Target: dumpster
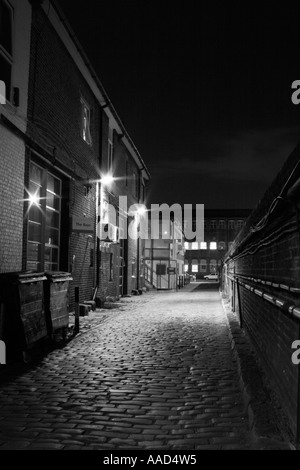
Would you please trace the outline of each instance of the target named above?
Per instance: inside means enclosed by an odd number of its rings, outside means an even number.
[[[56,330],[65,329],[69,326],[69,310],[68,295],[69,281],[73,280],[70,273],[66,272],[45,272],[46,280],[44,283],[45,309],[48,332],[51,336]]]
[[[1,328],[0,335],[6,345],[8,354],[27,350],[41,339],[47,336],[47,329],[44,305],[43,283],[46,279],[43,273],[21,272],[15,272],[0,274],[0,293],[1,321]]]

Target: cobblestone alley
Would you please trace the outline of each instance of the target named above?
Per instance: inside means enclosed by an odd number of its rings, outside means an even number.
[[[252,449],[247,417],[244,407],[237,370],[228,335],[228,322],[221,303],[218,289],[202,290],[188,286],[178,292],[149,292],[141,296],[123,299],[119,310],[108,310],[96,312],[88,327],[81,326],[81,333],[64,347],[51,352],[37,363],[19,366],[4,366],[0,388],[0,449],[176,449]]]

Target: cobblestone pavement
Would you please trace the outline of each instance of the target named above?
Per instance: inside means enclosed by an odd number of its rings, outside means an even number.
[[[177,292],[149,292],[141,296],[123,299],[118,310],[94,311],[92,320],[81,318],[81,333],[62,348],[54,350],[33,364],[13,366],[6,365],[0,381],[0,449],[164,449],[168,450],[195,449],[252,449],[252,443],[248,427],[248,418],[244,408],[235,359],[230,346],[227,318],[221,305],[218,290],[193,290],[191,285]]]

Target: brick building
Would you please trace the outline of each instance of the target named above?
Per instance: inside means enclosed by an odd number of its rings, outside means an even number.
[[[26,121],[30,54],[31,6],[27,0],[20,2],[16,0],[9,1],[1,0],[0,5],[0,79],[5,85],[6,104],[0,104],[0,236],[0,272],[11,271],[17,271],[22,269],[23,212],[24,184],[25,156],[25,136],[27,125]]]
[[[100,240],[99,226],[103,212],[103,205],[108,202],[118,208],[120,195],[127,196],[129,204],[143,202],[149,177],[147,168],[62,12],[56,2],[34,0],[21,2],[1,0],[1,8],[11,20],[10,35],[14,45],[13,56],[8,41],[0,49],[1,60],[8,64],[5,79],[12,77],[7,87],[8,103],[1,106],[0,134],[2,143],[1,158],[1,248],[1,272],[21,271],[28,272],[63,271],[72,273],[69,296],[71,310],[73,306],[75,285],[80,288],[80,301],[90,300],[97,291],[98,301],[104,301],[107,296],[118,296],[131,291],[136,285],[137,258],[137,241],[129,239],[121,241],[117,236],[110,240]],[[108,172],[115,179],[110,186],[104,184],[104,177]],[[19,107],[14,103],[13,99],[19,99]]]
[[[232,244],[236,236],[243,226],[251,211],[247,209],[211,209],[204,212],[204,242],[185,242],[185,272],[196,275],[196,278],[200,278],[207,274],[220,272],[223,257]]]
[[[164,289],[176,289],[184,285],[184,237],[181,222],[171,217],[163,223],[158,214],[150,213],[152,218],[149,218],[149,237],[145,242],[144,248],[145,270],[145,276],[146,284],[149,288]],[[151,222],[156,218],[158,223],[151,225]]]
[[[237,313],[241,325],[248,333],[257,352],[262,366],[266,373],[273,391],[275,391],[287,416],[292,431],[299,441],[300,435],[300,402],[299,387],[300,381],[299,366],[292,361],[294,350],[293,343],[300,340],[300,249],[299,236],[300,176],[299,166],[300,158],[300,149],[299,144],[289,157],[273,182],[247,220],[246,224],[236,238],[225,257],[222,283],[223,293],[230,300],[232,309]]]

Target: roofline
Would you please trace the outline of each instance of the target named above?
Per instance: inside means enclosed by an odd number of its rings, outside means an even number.
[[[50,21],[53,25],[57,33],[74,60],[72,53],[65,42],[59,30],[53,23],[53,17],[51,20],[51,6],[54,9],[57,16],[72,42],[83,60],[83,64],[87,69],[92,79],[100,93],[100,96],[95,95],[96,99],[98,99],[100,105],[106,114],[110,117],[114,118],[119,129],[119,131],[126,146],[136,159],[136,163],[142,166],[138,169],[146,175],[146,179],[151,179],[151,176],[146,166],[144,161],[137,148],[127,131],[122,121],[114,107],[99,78],[78,39],[69,23],[68,19],[57,2],[57,0],[45,0],[42,6]],[[78,62],[76,65],[80,68]]]

